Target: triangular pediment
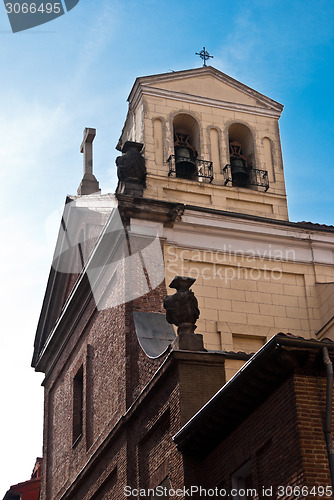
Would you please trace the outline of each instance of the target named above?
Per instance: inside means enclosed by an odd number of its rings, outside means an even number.
[[[193,97],[202,98],[206,101],[210,100],[220,102],[230,103],[272,110],[279,113],[283,110],[283,106],[277,102],[221,72],[214,68],[209,66],[196,69],[137,78],[129,97],[129,101],[133,100],[139,91],[152,91],[156,89],[157,93],[165,94],[171,98],[184,94],[185,99]]]
[[[94,194],[77,197],[67,196],[62,217],[54,254],[40,316],[36,333],[32,365],[36,366],[40,354],[47,342],[49,336],[56,324],[66,303],[74,289],[78,278],[84,269],[91,252],[94,248],[115,203],[113,195],[106,195]]]

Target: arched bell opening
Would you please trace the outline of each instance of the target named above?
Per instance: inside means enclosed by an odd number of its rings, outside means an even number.
[[[251,184],[251,171],[254,167],[254,146],[252,133],[248,127],[239,123],[234,123],[229,128],[229,151],[231,170],[232,182],[232,186],[247,187]]]
[[[196,159],[198,155],[199,145],[199,127],[197,121],[192,116],[185,114],[177,114],[173,121],[174,144],[175,166],[175,173],[176,177],[193,180],[197,179],[198,176]]]

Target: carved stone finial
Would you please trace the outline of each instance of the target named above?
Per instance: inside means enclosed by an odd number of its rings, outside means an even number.
[[[177,326],[178,337],[176,340],[176,347],[180,349],[191,350],[204,350],[203,343],[203,339],[202,335],[194,334],[196,328],[195,324],[200,314],[197,300],[193,292],[189,289],[196,280],[194,278],[186,277],[176,276],[169,285],[170,288],[174,288],[177,290],[174,295],[165,297],[163,304],[166,311],[166,318],[168,322]]]
[[[117,172],[118,178],[120,182],[120,187],[119,192],[135,196],[142,196],[145,185],[146,175],[145,159],[140,153],[143,147],[143,144],[130,141],[126,141],[122,149],[123,155],[116,158]]]

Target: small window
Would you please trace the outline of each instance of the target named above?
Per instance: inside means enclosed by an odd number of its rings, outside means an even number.
[[[231,477],[232,483],[232,498],[235,500],[246,500],[253,499],[257,498],[257,491],[254,485],[252,474],[251,466],[251,462],[250,460],[245,463],[236,471],[235,471]]]
[[[83,366],[81,366],[73,380],[73,439],[72,441],[74,446],[82,435],[83,431]]]

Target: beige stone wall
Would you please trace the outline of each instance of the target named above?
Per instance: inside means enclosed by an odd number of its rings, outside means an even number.
[[[232,351],[255,352],[270,338],[279,332],[290,333],[308,338],[313,337],[323,325],[325,309],[333,298],[332,282],[329,286],[320,309],[316,281],[315,265],[295,262],[280,262],[223,253],[185,249],[167,244],[165,250],[166,281],[168,285],[175,275],[191,276],[197,279],[192,288],[198,300],[201,313],[197,324],[199,333],[203,333],[205,345],[208,349],[221,349]],[[326,266],[320,266],[323,274],[329,275],[333,273],[333,268]]]
[[[144,196],[148,198],[159,199],[221,210],[225,210],[233,212],[244,213],[283,220],[287,220],[288,216],[286,204],[286,197],[278,194],[272,193],[270,189],[267,193],[246,188],[228,187],[222,185],[196,182],[178,178],[168,177],[166,173],[166,176],[148,175],[147,180],[147,189],[144,190]]]
[[[177,91],[185,94],[205,97],[229,102],[240,103],[248,105],[256,105],[256,100],[254,96],[242,93],[229,85],[218,80],[209,75],[196,75],[196,76],[184,78],[172,79],[168,81],[159,82],[155,82],[150,86],[157,88],[165,89],[171,91]]]
[[[319,312],[321,324],[321,329],[319,332],[319,338],[329,338],[334,340],[334,282],[327,283],[316,283],[316,290],[318,295],[319,305]]]
[[[225,364],[225,371],[226,381],[230,380],[244,364],[245,362],[241,360],[233,359],[226,359]]]

